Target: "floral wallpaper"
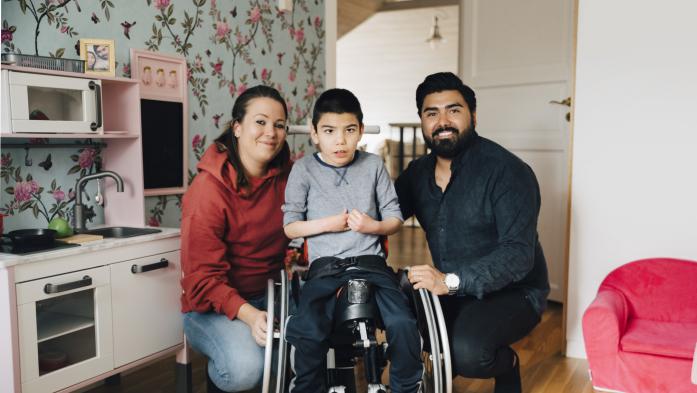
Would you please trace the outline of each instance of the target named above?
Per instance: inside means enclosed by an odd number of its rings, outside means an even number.
[[[79,58],[78,43],[81,38],[115,39],[116,76],[130,77],[129,50],[133,48],[183,55],[188,64],[189,112],[189,182],[196,176],[195,166],[210,142],[222,132],[229,121],[232,105],[237,96],[253,85],[262,84],[277,88],[288,102],[291,124],[304,124],[314,100],[324,87],[324,0],[294,0],[292,11],[279,10],[277,0],[139,0],[118,2],[114,0],[16,0],[2,2],[2,51],[66,58]],[[5,214],[5,231],[21,228],[44,227],[55,216],[72,219],[75,181],[82,175],[98,171],[101,163],[101,149],[106,147],[91,140],[77,141],[51,146],[56,141],[32,140],[28,146],[9,139],[2,142],[0,183],[0,213]],[[181,195],[146,198],[145,223],[156,226],[179,226]],[[103,209],[97,202],[98,187],[96,182],[89,182],[85,195],[91,224],[103,222]],[[307,136],[288,136],[295,159],[301,156],[312,146]]]

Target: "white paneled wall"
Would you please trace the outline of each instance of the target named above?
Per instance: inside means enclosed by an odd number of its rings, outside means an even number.
[[[585,357],[581,324],[583,312],[592,301],[603,278],[614,268],[636,259],[652,257],[670,257],[697,260],[697,137],[694,114],[697,103],[697,53],[695,49],[697,2],[683,0],[666,0],[659,7],[655,3],[620,0],[610,2],[581,0],[579,6],[573,158],[572,200],[567,326],[568,356]]]
[[[458,72],[458,42],[459,6],[448,6],[434,8],[422,8],[411,10],[381,12],[376,14],[337,41],[337,87],[346,88],[354,92],[361,102],[365,118],[365,123],[381,125],[385,131],[388,122],[419,122],[415,102],[415,89],[427,74],[442,71]],[[439,16],[440,33],[446,40],[440,47],[432,50],[426,40],[430,33],[434,15]],[[364,137],[364,141],[369,141],[372,147],[376,138]],[[382,136],[388,138],[389,132],[383,131]]]

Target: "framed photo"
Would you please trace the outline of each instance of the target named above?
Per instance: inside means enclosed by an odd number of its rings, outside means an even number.
[[[115,48],[113,40],[93,39],[80,39],[80,55],[81,59],[85,60],[85,73],[106,76],[115,76]]]
[[[179,55],[168,55],[132,48],[130,52],[131,66],[131,78],[139,81],[140,88],[141,142],[142,140],[145,195],[150,196],[181,194],[185,192],[188,186],[188,154],[190,143],[188,136],[188,88],[186,59]]]

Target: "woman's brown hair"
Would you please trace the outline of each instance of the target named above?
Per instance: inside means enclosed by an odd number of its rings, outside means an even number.
[[[282,105],[286,118],[288,118],[288,110],[285,101],[277,90],[271,87],[259,85],[248,89],[241,94],[234,103],[232,111],[232,120],[227,127],[219,137],[215,139],[215,142],[224,146],[227,152],[229,161],[237,173],[237,182],[238,188],[247,187],[249,184],[249,180],[245,174],[239,155],[238,139],[234,136],[233,129],[235,122],[241,123],[246,113],[247,107],[250,101],[256,98],[269,98],[274,100]],[[287,149],[282,149],[269,164],[269,168],[279,167],[289,160],[289,154]]]

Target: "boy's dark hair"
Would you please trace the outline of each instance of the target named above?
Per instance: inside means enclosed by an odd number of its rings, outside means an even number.
[[[416,96],[417,113],[420,117],[425,97],[430,94],[450,90],[456,90],[462,95],[471,114],[476,112],[476,99],[474,91],[462,82],[461,78],[450,72],[441,72],[428,75],[421,84],[417,87]]]
[[[312,123],[315,129],[322,115],[326,113],[336,113],[340,114],[345,113],[349,113],[355,115],[359,123],[363,124],[363,113],[359,101],[353,93],[345,89],[334,88],[324,91],[318,98],[314,106],[312,118]]]
[[[241,123],[246,114],[247,108],[250,101],[257,98],[270,98],[280,103],[283,108],[287,120],[288,112],[286,102],[277,90],[271,87],[261,85],[257,85],[246,90],[238,97],[233,106],[232,111],[232,119],[227,128],[214,141],[226,147],[228,158],[236,172],[237,176],[237,184],[238,188],[248,187],[249,183],[242,164],[239,157],[239,150],[237,138],[234,136],[233,127],[236,121]],[[269,167],[281,167],[289,158],[285,149],[282,149],[273,160],[269,163]]]

